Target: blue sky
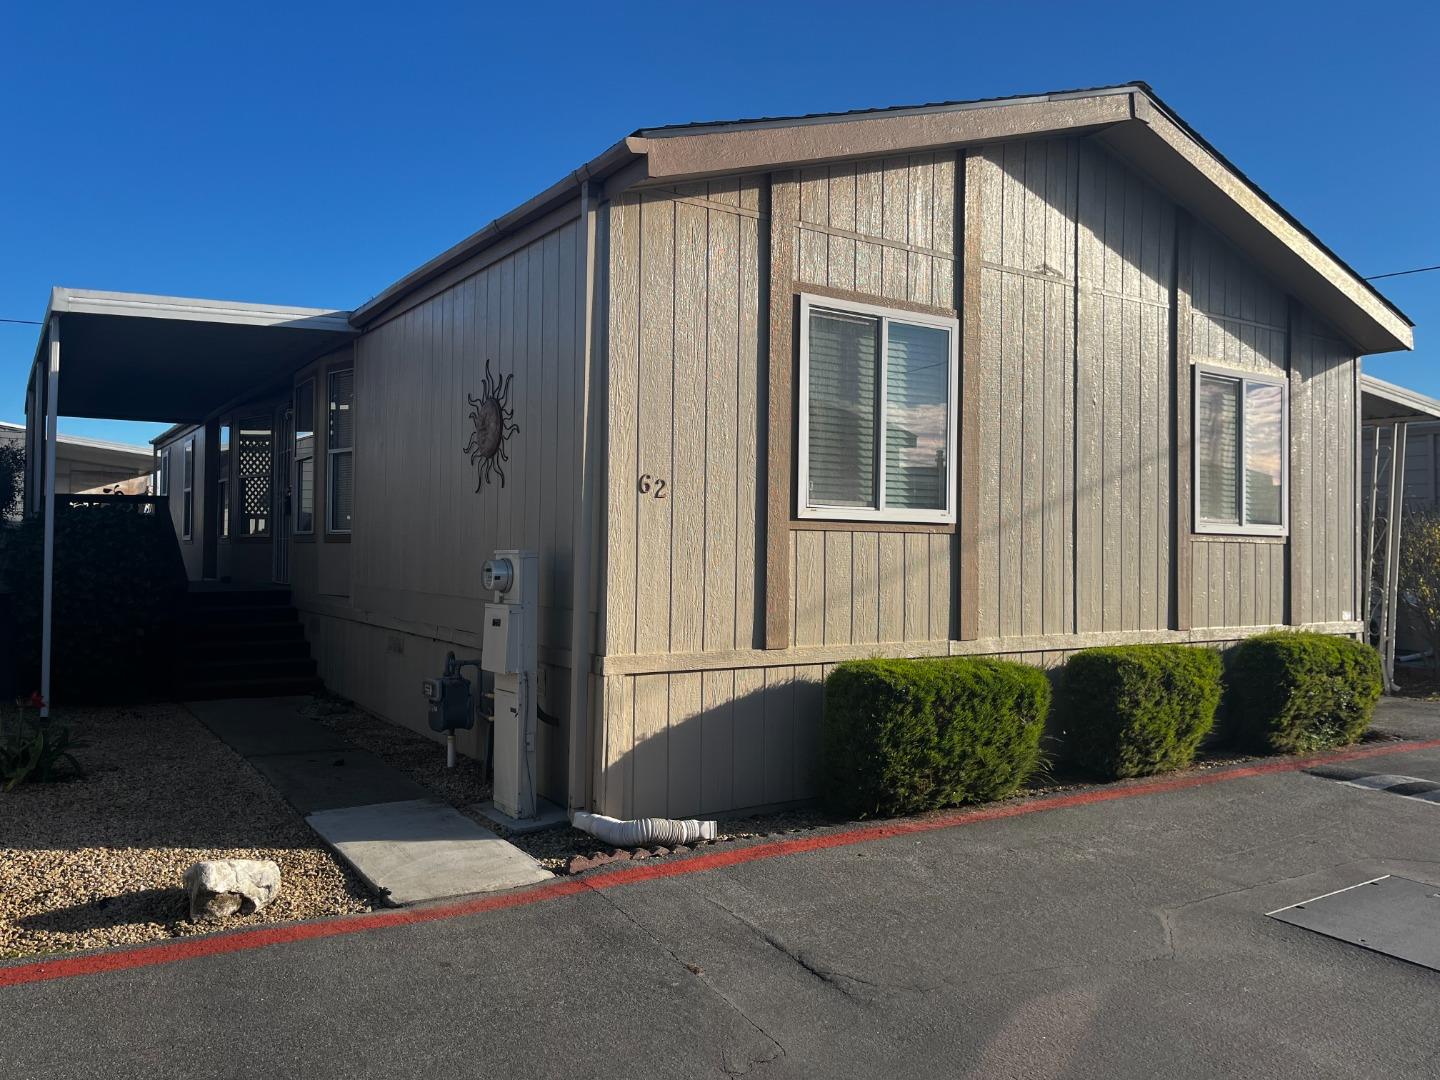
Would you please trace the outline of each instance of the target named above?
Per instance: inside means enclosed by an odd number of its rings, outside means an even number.
[[[350,308],[638,127],[672,122],[983,97],[1144,79],[1202,133],[1364,275],[1440,263],[1440,100],[1433,83],[1440,13],[1422,4],[1060,5],[850,3],[743,5],[393,5],[106,5],[11,4],[0,40],[4,165],[0,170],[0,318],[40,319],[51,284]],[[1385,281],[1384,291],[1418,323],[1416,352],[1367,360],[1367,370],[1440,397],[1440,272]],[[37,327],[0,324],[0,419],[19,419]],[[61,430],[142,442],[160,427],[66,419]]]

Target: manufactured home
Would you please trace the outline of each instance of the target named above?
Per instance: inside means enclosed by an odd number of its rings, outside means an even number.
[[[688,816],[811,798],[825,672],[848,657],[998,654],[1052,666],[1078,647],[1125,642],[1227,643],[1275,625],[1361,634],[1360,356],[1412,347],[1411,322],[1142,84],[1027,97],[642,129],[354,309],[334,311],[55,289],[31,380],[31,433],[38,440],[56,413],[180,422],[157,443],[162,483],[192,578],[287,586],[324,685],[397,724],[426,728],[422,681],[440,674],[446,652],[475,657],[487,639],[482,563],[504,548],[537,554],[536,784],[542,797],[619,816]],[[462,753],[482,750],[484,725],[459,735]]]

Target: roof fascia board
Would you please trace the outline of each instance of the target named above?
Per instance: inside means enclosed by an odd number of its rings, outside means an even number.
[[[1366,422],[1379,422],[1394,419],[1404,419],[1406,415],[1418,415],[1440,420],[1440,401],[1404,387],[1367,375],[1361,375],[1361,395],[1399,407],[1402,414],[1394,417],[1369,417]]]
[[[349,335],[356,333],[349,321],[349,313],[332,309],[283,307],[272,305],[129,293],[120,293],[56,288],[52,308],[56,313],[126,316],[169,320],[314,330]]]
[[[994,108],[1001,105],[1032,104],[1133,93],[1139,84],[1124,84],[1061,92],[893,108],[877,109],[713,123],[681,124],[640,130],[636,135],[644,140],[721,133],[732,131],[790,128],[865,119],[928,115]]]
[[[1193,212],[1266,263],[1296,296],[1330,321],[1365,354],[1413,349],[1413,334],[1409,322],[1368,285],[1274,205],[1258,189],[1180,127],[1145,95],[1136,95],[1137,124],[1117,125],[1098,134],[1099,139],[1146,173]],[[1336,306],[1337,293],[1346,304]]]
[[[768,124],[719,130],[701,129],[630,140],[647,158],[646,183],[673,182],[710,176],[790,168],[820,161],[836,161],[942,149],[1033,136],[1090,131],[1133,119],[1134,89],[1071,97],[986,104],[978,107],[867,116],[810,123]]]
[[[447,271],[466,261],[529,222],[572,200],[578,201],[581,185],[588,180],[601,180],[633,159],[632,138],[619,141],[595,158],[556,183],[422,265],[358,307],[349,318],[355,327],[364,327],[415,290]]]

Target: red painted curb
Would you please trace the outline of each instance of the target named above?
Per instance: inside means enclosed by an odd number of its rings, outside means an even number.
[[[1320,763],[1336,763],[1440,747],[1440,738],[1366,747],[1175,777],[1119,783],[1073,793],[936,813],[925,817],[871,825],[854,825],[821,834],[710,851],[683,858],[635,864],[581,878],[564,878],[518,891],[417,908],[384,911],[201,936],[181,940],[0,967],[0,988],[78,976],[160,965],[205,956],[221,955],[276,945],[438,921],[538,903],[639,882],[691,874],[777,857],[845,846],[1067,808],[1083,806],[1273,774],[1299,771]]]

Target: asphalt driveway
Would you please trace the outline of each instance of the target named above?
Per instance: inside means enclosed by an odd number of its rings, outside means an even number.
[[[573,894],[478,914],[0,989],[0,1077],[609,1077],[756,1076],[1191,1077],[1433,1077],[1440,1069],[1440,974],[1265,917],[1266,912],[1388,873],[1440,886],[1440,806],[1301,772],[1280,772],[856,843]],[[1367,758],[1373,770],[1440,781],[1440,747]],[[1434,706],[1412,714],[1406,734],[1440,736]]]

